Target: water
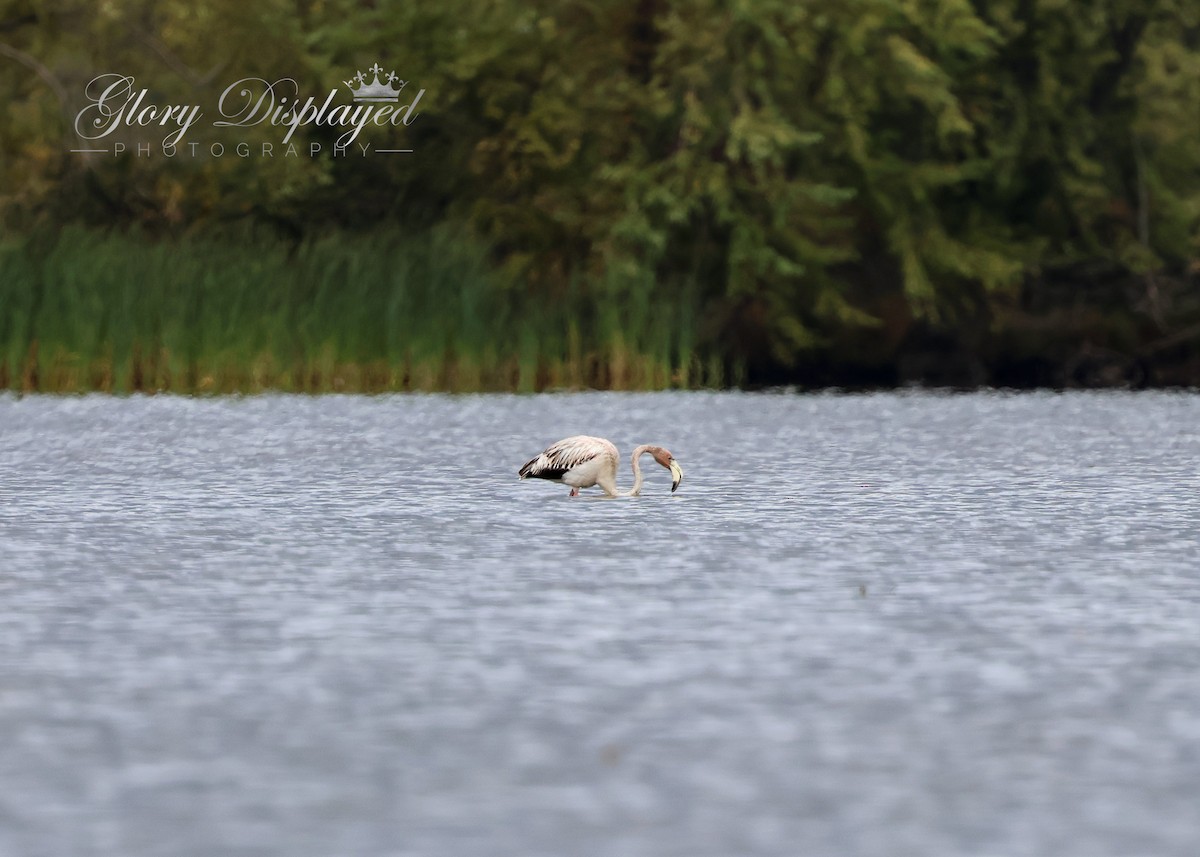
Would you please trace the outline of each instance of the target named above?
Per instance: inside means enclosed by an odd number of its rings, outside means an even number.
[[[474,855],[888,855],[1192,856],[1200,836],[1200,396],[1176,394],[891,395],[599,394],[548,397],[0,398],[0,853],[13,856]],[[549,442],[580,431],[670,447],[687,472],[678,494],[655,465],[640,499],[568,498],[566,486],[516,480],[516,469]]]

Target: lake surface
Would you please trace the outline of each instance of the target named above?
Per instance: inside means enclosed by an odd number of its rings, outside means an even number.
[[[0,397],[0,854],[38,857],[442,855],[456,857],[790,855],[1192,857],[1200,846],[1200,396],[1170,393],[833,395],[664,393],[519,396],[267,397],[241,399]],[[550,442],[578,432],[609,436],[626,455],[637,442],[668,445],[686,470],[678,493],[651,460],[640,499],[569,498],[565,485],[517,480],[516,469]]]

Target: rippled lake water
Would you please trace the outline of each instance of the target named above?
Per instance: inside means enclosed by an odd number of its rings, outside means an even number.
[[[466,397],[0,398],[0,853],[8,855],[196,855],[648,856],[753,855],[1080,855],[1196,855],[1200,824],[1200,396],[1183,394],[839,395],[665,393]],[[516,480],[516,469],[549,442],[580,431],[611,437],[625,454],[642,441],[668,445],[686,469],[678,494],[654,464],[640,499],[568,498],[566,486]]]

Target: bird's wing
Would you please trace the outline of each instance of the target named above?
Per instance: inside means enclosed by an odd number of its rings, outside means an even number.
[[[574,436],[556,442],[539,455],[525,464],[519,471],[519,476],[554,480],[559,479],[570,470],[584,463],[606,454],[611,454],[616,459],[616,449],[611,443],[603,439],[586,436]]]

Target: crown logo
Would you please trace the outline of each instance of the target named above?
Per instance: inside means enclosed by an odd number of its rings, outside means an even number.
[[[398,79],[394,71],[390,71],[381,82],[379,75],[382,69],[377,62],[367,71],[374,74],[373,81],[366,83],[366,73],[359,71],[353,79],[343,82],[351,91],[355,102],[396,102],[399,93],[404,87],[407,81],[399,80],[397,86],[393,87],[392,83]]]

